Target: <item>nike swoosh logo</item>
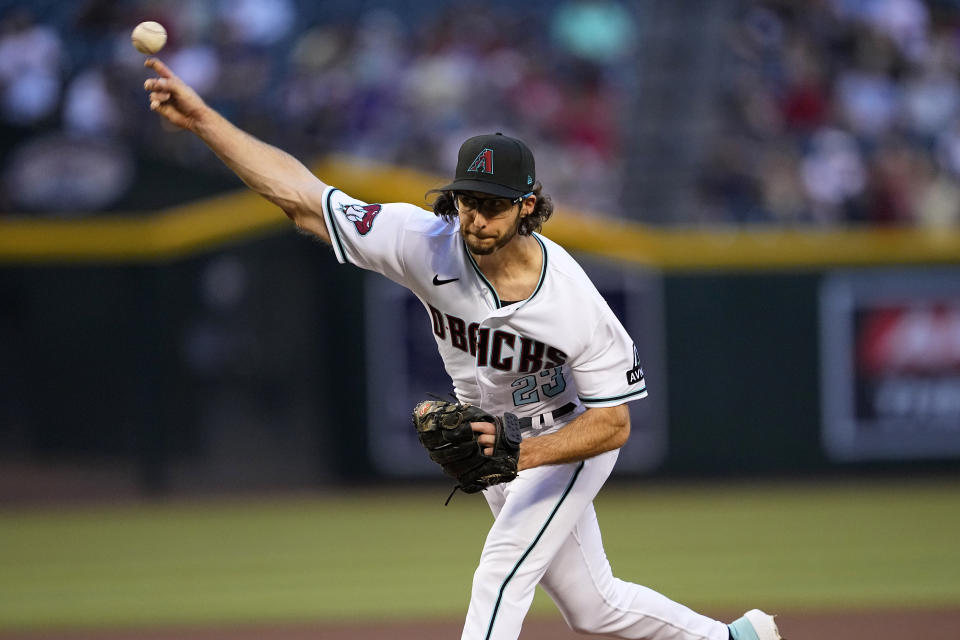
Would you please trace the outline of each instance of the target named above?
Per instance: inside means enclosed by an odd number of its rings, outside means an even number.
[[[433,285],[438,286],[449,283],[460,280],[458,278],[446,279],[441,280],[437,274],[432,278]]]

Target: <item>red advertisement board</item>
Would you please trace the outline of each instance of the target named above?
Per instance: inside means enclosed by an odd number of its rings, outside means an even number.
[[[838,460],[960,457],[960,270],[938,270],[934,271],[874,272],[834,274],[826,279],[821,290],[821,313],[823,440],[829,454]]]

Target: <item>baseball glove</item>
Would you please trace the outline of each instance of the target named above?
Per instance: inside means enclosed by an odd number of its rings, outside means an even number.
[[[447,475],[457,481],[457,487],[466,493],[476,493],[498,483],[511,481],[516,477],[519,447],[521,439],[519,419],[509,412],[502,418],[494,416],[473,405],[439,400],[425,400],[415,407],[412,420],[421,443],[427,450],[431,459],[439,464]],[[482,446],[477,440],[478,434],[471,429],[470,422],[489,422],[495,425],[496,435],[492,455],[484,455]]]

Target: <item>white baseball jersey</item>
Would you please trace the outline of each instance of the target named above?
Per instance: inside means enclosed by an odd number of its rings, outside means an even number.
[[[564,423],[582,412],[582,407],[609,407],[646,396],[646,387],[634,343],[580,266],[557,244],[535,233],[543,253],[542,270],[535,292],[525,300],[506,305],[478,268],[461,237],[458,222],[448,223],[430,211],[406,203],[368,204],[357,200],[330,186],[324,193],[324,214],[337,260],[381,273],[412,291],[423,303],[429,315],[436,343],[458,398],[497,415],[509,411],[521,417],[540,415],[573,402],[578,409],[564,417]]]
[[[366,204],[330,187],[324,193],[323,214],[337,260],[379,272],[411,290],[425,305],[442,359],[459,398],[496,415],[508,411],[531,419],[532,429],[557,430],[589,407],[615,406],[647,395],[634,343],[578,264],[560,246],[534,233],[544,255],[538,285],[528,299],[511,304],[500,299],[467,250],[457,222],[447,222],[428,211],[409,204]],[[517,640],[538,583],[544,587],[572,628],[591,633],[654,640],[727,640],[727,625],[696,613],[647,588],[614,578],[605,553],[592,502],[613,468],[619,451],[612,450],[582,461],[523,469],[514,481],[489,487],[483,494],[495,516],[476,570],[461,640]],[[575,408],[553,421],[553,412],[570,404]]]

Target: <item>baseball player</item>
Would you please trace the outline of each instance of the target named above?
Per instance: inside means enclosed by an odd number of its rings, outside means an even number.
[[[365,203],[321,181],[295,158],[235,128],[156,58],[145,62],[158,76],[145,81],[152,111],[199,136],[250,188],[281,208],[297,227],[330,244],[338,260],[380,273],[410,289],[421,301],[457,398],[495,415],[517,415],[521,436],[514,480],[486,488],[484,495],[495,516],[476,571],[462,638],[470,640],[516,640],[538,584],[543,586],[574,631],[625,638],[660,640],[779,640],[773,617],[755,609],[729,625],[697,613],[645,587],[615,579],[606,558],[592,501],[610,474],[630,427],[626,403],[646,397],[646,385],[634,343],[578,264],[562,248],[537,232],[552,212],[552,203],[537,181],[533,154],[522,141],[500,134],[472,137],[461,146],[454,180],[439,190],[432,211],[401,203]],[[492,454],[496,435],[490,423],[472,423],[483,449]]]

